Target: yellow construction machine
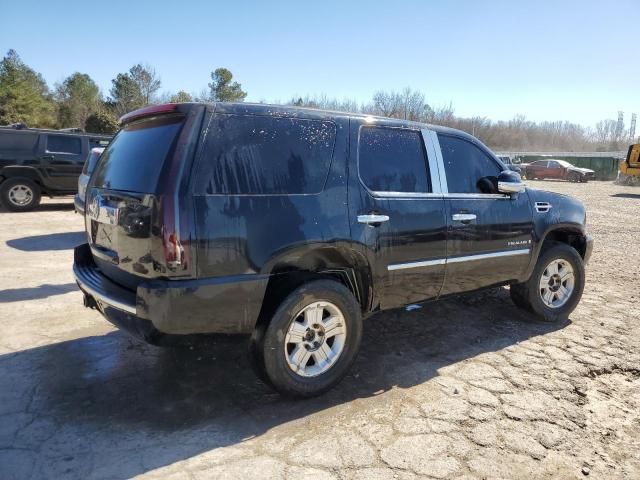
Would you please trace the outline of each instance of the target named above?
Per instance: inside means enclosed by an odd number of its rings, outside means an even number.
[[[626,185],[640,185],[640,144],[634,144],[629,147],[626,159],[619,164],[619,168],[618,183]]]

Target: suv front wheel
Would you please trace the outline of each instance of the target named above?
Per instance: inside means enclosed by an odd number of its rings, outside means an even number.
[[[0,199],[5,208],[14,212],[22,212],[32,210],[38,206],[40,202],[41,194],[39,186],[31,180],[26,178],[9,178],[0,185]]]
[[[579,253],[572,247],[563,243],[554,242],[540,254],[537,264],[529,280],[524,283],[511,285],[510,290],[511,298],[517,306],[533,313],[548,321],[561,321],[566,320],[571,312],[577,307],[583,292],[585,281],[584,263]]]
[[[292,292],[277,309],[264,333],[258,353],[258,359],[262,371],[272,386],[283,394],[302,397],[309,397],[318,395],[330,389],[344,377],[354,360],[360,345],[362,333],[362,323],[360,306],[350,291],[342,284],[329,280],[316,280],[303,285]]]

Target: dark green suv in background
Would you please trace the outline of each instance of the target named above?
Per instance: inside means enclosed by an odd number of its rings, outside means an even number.
[[[51,197],[72,195],[77,192],[78,178],[82,171],[85,160],[93,147],[106,147],[112,136],[85,133],[77,129],[58,130],[36,129],[27,128],[20,124],[7,126],[0,127],[0,202],[10,211],[28,211],[37,207],[43,194]]]

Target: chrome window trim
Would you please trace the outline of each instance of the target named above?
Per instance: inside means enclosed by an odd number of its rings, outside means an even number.
[[[406,198],[435,199],[442,199],[444,198],[443,194],[439,193],[423,193],[401,192],[372,191],[370,189],[369,191],[374,197],[391,198],[399,198],[397,199]]]
[[[493,194],[471,193],[449,193],[444,196],[447,198],[475,199],[510,199],[512,196],[505,194]]]
[[[460,263],[470,261],[482,260],[496,258],[513,256],[529,254],[532,249],[526,248],[527,249],[507,250],[488,253],[436,259],[432,260],[411,262],[396,264],[391,264],[386,267],[388,271],[400,270],[420,267],[440,265],[445,265],[451,263]]]

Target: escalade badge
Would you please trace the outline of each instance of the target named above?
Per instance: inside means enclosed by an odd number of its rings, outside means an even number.
[[[516,246],[527,245],[532,243],[533,242],[529,239],[530,240],[511,241],[507,242],[507,245],[510,246]]]

